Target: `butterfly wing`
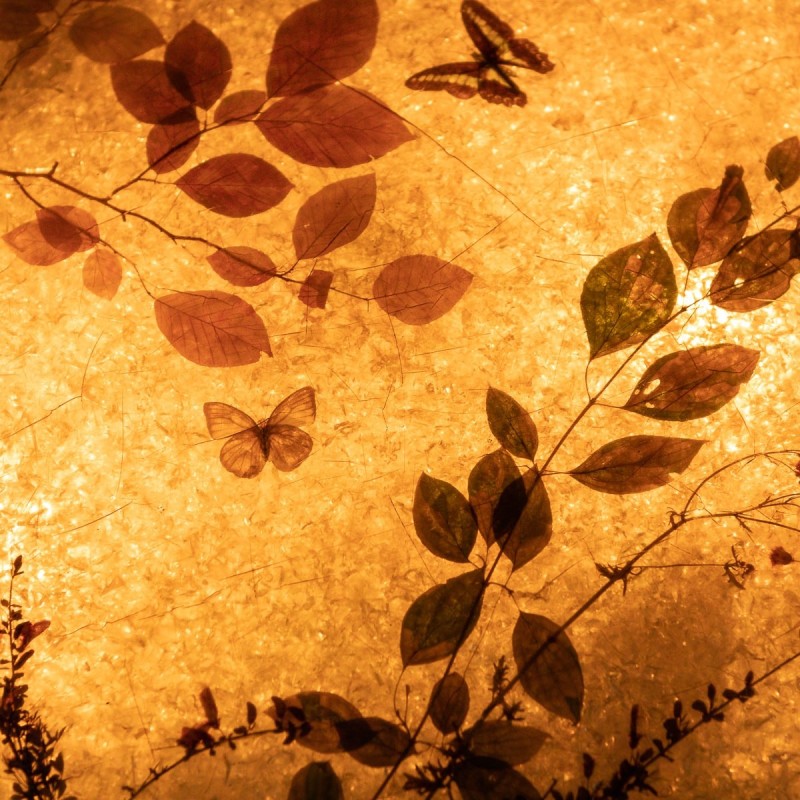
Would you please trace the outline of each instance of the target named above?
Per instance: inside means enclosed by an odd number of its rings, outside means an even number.
[[[507,107],[514,106],[524,107],[527,102],[527,96],[516,85],[510,78],[501,73],[509,83],[509,85],[493,79],[484,77],[479,81],[478,92],[483,99],[491,103],[506,105]]]
[[[241,478],[253,478],[261,472],[266,462],[266,456],[262,442],[262,433],[257,427],[232,435],[224,444],[220,452],[220,460],[222,464],[228,471]]]
[[[300,465],[311,453],[313,443],[311,438],[307,433],[292,425],[279,424],[275,425],[269,424],[265,430],[266,446],[269,460],[281,471],[291,471]]]
[[[316,413],[315,393],[312,387],[306,386],[291,394],[278,404],[265,423],[267,428],[284,425],[291,426],[297,426],[309,424],[314,421]]]
[[[204,412],[209,432],[213,439],[226,438],[235,434],[257,426],[256,422],[248,415],[228,404],[217,402],[209,402],[204,404]]]
[[[508,42],[508,51],[520,62],[513,65],[530,69],[543,74],[547,73],[553,70],[555,66],[549,59],[546,53],[540,50],[535,43],[525,39],[512,38]]]
[[[514,34],[513,29],[507,24],[503,22],[493,13],[477,0],[464,0],[461,7],[461,12],[463,23],[470,37],[482,56],[489,62],[494,62],[497,58],[507,47]]]
[[[477,62],[458,62],[445,64],[423,70],[413,75],[406,80],[405,84],[408,88],[427,91],[438,90],[443,90],[460,99],[467,99],[475,95],[478,91],[482,74],[485,70],[485,66]]]

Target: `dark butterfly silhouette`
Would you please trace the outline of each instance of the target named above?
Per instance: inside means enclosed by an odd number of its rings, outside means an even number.
[[[314,388],[307,386],[296,391],[279,403],[267,419],[257,423],[247,414],[225,403],[211,402],[204,404],[204,411],[209,432],[213,439],[228,438],[220,452],[220,461],[225,468],[238,477],[249,478],[258,476],[269,459],[280,471],[292,471],[308,457],[312,449],[312,438],[297,426],[309,424],[315,420],[316,409]]]
[[[466,99],[478,94],[489,102],[512,106],[524,106],[528,99],[514,81],[506,68],[518,67],[546,73],[554,69],[554,65],[542,51],[531,41],[514,37],[513,29],[477,0],[464,0],[460,6],[463,23],[478,52],[473,54],[474,62],[458,62],[439,65],[420,71],[407,79],[406,84],[409,88],[421,90],[443,90],[458,98]]]

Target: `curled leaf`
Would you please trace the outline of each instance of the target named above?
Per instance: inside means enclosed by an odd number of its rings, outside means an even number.
[[[115,64],[129,61],[164,43],[164,39],[154,22],[144,13],[128,7],[115,5],[98,5],[80,14],[71,25],[69,33],[71,40],[78,50],[89,58],[97,62]]]
[[[464,723],[469,709],[470,697],[468,685],[464,679],[459,673],[451,672],[436,683],[432,692],[429,704],[429,711],[432,722],[439,731],[446,735],[458,730]]]
[[[468,501],[455,487],[448,483],[422,473],[417,484],[413,507],[413,518],[416,532],[421,541],[433,554],[451,561],[467,563],[477,535],[477,525]]]
[[[185,108],[169,117],[153,127],[147,137],[146,148],[148,164],[158,175],[178,169],[188,160],[199,144],[200,126],[193,108]]]
[[[765,173],[768,180],[776,180],[776,191],[782,191],[794,185],[800,177],[800,139],[796,136],[792,136],[773,146],[767,155]]]
[[[687,467],[706,441],[656,436],[639,435],[627,437],[609,442],[591,455],[579,466],[569,472],[573,478],[592,489],[613,494],[626,494],[646,491],[667,485],[674,474],[681,474]]]
[[[289,791],[288,800],[345,800],[341,782],[329,762],[311,762],[299,770],[293,777]]]
[[[300,289],[299,299],[310,308],[325,308],[330,288],[334,275],[332,272],[321,270],[315,270],[307,276]]]
[[[494,759],[513,766],[528,762],[536,755],[548,738],[547,734],[533,727],[514,724],[506,720],[485,720],[478,723],[472,728],[464,733],[470,752],[475,756]]]
[[[534,800],[542,800],[541,795],[523,775],[501,761],[474,758],[465,760],[454,769],[453,778],[463,800]]]
[[[521,474],[511,456],[503,450],[498,450],[481,458],[472,470],[468,480],[469,501],[474,511],[479,530],[489,546],[496,541],[498,533],[494,526],[503,522],[503,514],[496,515],[498,503],[509,486],[521,479]],[[512,528],[503,523],[500,530],[506,532]],[[505,503],[509,503],[511,498],[507,495]],[[518,501],[517,505],[520,509],[522,504]]]
[[[199,697],[202,706],[209,726],[213,728],[219,728],[219,715],[216,703],[210,688],[206,686],[201,691]]]
[[[472,275],[457,265],[432,256],[413,255],[399,258],[385,266],[380,272],[373,285],[373,295],[377,303],[385,312],[407,324],[420,325],[429,323],[439,318],[452,308],[465,293],[472,281]]]
[[[704,417],[718,410],[736,396],[741,385],[749,380],[759,359],[758,351],[731,344],[720,344],[712,346],[700,346],[670,354],[659,359],[647,369],[624,406],[629,411],[660,420],[683,421]]]
[[[173,86],[168,78],[164,64],[160,61],[141,59],[112,65],[111,70],[112,87],[121,105],[133,116],[140,121],[153,124],[169,119],[188,109],[188,102]]]
[[[410,738],[408,732],[397,724],[378,717],[367,717],[343,721],[336,725],[342,748],[357,761],[370,767],[386,767],[397,763],[406,752],[410,752]]]
[[[184,292],[167,295],[155,301],[156,320],[160,330],[172,345],[186,358],[202,366],[228,367],[244,365],[258,361],[262,352],[272,355],[266,328],[252,307],[236,296],[216,291]]]
[[[218,124],[241,124],[255,119],[266,101],[266,94],[260,90],[244,90],[230,94],[223,98],[215,109],[214,121]]]
[[[110,300],[115,296],[122,279],[122,266],[116,254],[107,250],[99,249],[88,255],[83,267],[82,274],[84,286],[90,291],[103,299]]]
[[[486,398],[486,411],[490,429],[497,440],[508,452],[515,456],[533,461],[538,447],[538,434],[535,426],[528,412],[509,395],[493,387],[489,387]]]
[[[580,721],[584,691],[583,676],[578,656],[565,632],[559,632],[559,626],[545,617],[522,612],[519,616],[512,635],[513,652],[523,688],[528,695],[546,709],[576,724]]]
[[[239,286],[255,286],[265,282],[275,275],[277,270],[272,260],[265,254],[257,249],[246,246],[233,246],[215,251],[207,260],[216,273],[232,284]]]

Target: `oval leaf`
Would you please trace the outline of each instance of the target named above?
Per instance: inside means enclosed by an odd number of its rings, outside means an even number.
[[[477,535],[477,525],[468,501],[455,487],[445,481],[439,480],[422,473],[417,484],[413,507],[413,518],[416,532],[421,541],[433,554],[451,561],[467,563]]]
[[[230,79],[232,64],[229,49],[211,30],[193,20],[177,33],[167,45],[164,57],[167,73],[173,85],[183,97],[195,105],[208,109],[221,97]]]
[[[71,252],[81,252],[92,248],[99,242],[99,229],[95,219],[90,213],[74,206],[64,205],[37,209],[36,213],[42,235],[55,248]]]
[[[299,299],[310,308],[325,308],[334,273],[322,270],[315,270],[307,276],[300,289]]]
[[[454,672],[449,674],[437,682],[432,692],[429,707],[429,711],[432,722],[439,731],[446,735],[454,732],[462,726],[468,713],[470,702],[469,686],[460,674]]]
[[[776,181],[776,190],[782,191],[794,185],[800,177],[800,139],[796,136],[792,136],[773,146],[767,154],[765,172],[767,179]]]
[[[503,447],[513,455],[533,461],[538,447],[538,435],[537,430],[528,412],[509,395],[493,387],[489,387],[486,398],[486,409],[489,426],[494,436]]]
[[[71,236],[68,241],[60,240],[57,247],[45,238],[39,219],[24,223],[11,231],[3,235],[3,239],[16,253],[23,260],[28,264],[40,266],[49,266],[66,259],[77,251],[81,241],[78,235]]]
[[[646,239],[618,250],[603,259],[591,270],[584,283],[581,299],[581,309],[590,347],[590,360],[642,342],[662,328],[669,318],[677,298],[677,287],[672,263],[655,233]]]
[[[129,61],[156,47],[165,43],[159,30],[150,18],[141,12],[124,6],[104,5],[95,7],[80,14],[72,24],[69,33],[71,39],[78,50],[89,58],[97,62],[115,64]]]
[[[643,375],[623,408],[651,418],[672,421],[682,421],[700,418],[715,412],[736,396],[741,385],[749,380],[759,359],[758,351],[731,344],[720,344],[712,346],[700,346],[673,353],[658,359]]]
[[[546,709],[576,724],[580,721],[584,691],[582,671],[577,654],[565,632],[559,632],[559,626],[545,617],[533,614],[521,613],[515,626],[512,639],[514,657],[519,672],[522,685],[527,694]]]
[[[178,93],[169,80],[163,62],[154,60],[137,60],[113,65],[111,69],[112,86],[119,102],[130,114],[140,121],[153,124],[172,118],[180,113],[190,111],[186,99]]]
[[[439,318],[452,308],[465,293],[472,281],[472,275],[457,265],[432,256],[415,255],[398,258],[382,269],[373,285],[373,296],[380,307],[387,313],[407,324],[420,325],[429,323]]]
[[[428,663],[445,658],[454,652],[461,643],[468,637],[478,620],[482,603],[483,588],[483,569],[478,569],[448,580],[445,584],[438,584],[427,591],[413,602],[403,618],[400,644],[402,661],[404,666]]]
[[[259,90],[243,90],[229,95],[222,99],[215,111],[214,120],[216,124],[239,124],[255,119],[266,101],[266,93]]]
[[[272,355],[266,328],[252,307],[236,296],[216,291],[185,292],[168,295],[155,300],[155,313],[159,329],[180,354],[191,361],[204,366],[227,367],[238,366],[257,362],[262,352]]]
[[[146,148],[148,164],[158,175],[178,169],[188,160],[199,144],[200,136],[200,126],[193,109],[185,108],[153,127],[147,137]]]
[[[542,800],[541,796],[532,784],[521,774],[506,764],[494,760],[486,761],[477,758],[465,761],[459,764],[454,771],[453,777],[463,800]]]
[[[548,738],[547,734],[533,727],[513,724],[506,720],[487,720],[480,722],[464,734],[470,752],[475,756],[494,759],[513,766],[525,763],[534,757]]]
[[[509,486],[521,478],[521,474],[512,458],[504,451],[498,450],[481,458],[472,470],[468,480],[469,501],[475,514],[479,530],[486,541],[487,545],[493,544],[497,538],[494,521],[502,522],[502,514],[495,520],[496,510],[501,497]],[[509,531],[510,527],[502,527],[502,531]],[[506,504],[510,498],[506,496]]]
[[[267,255],[253,248],[245,246],[234,246],[218,250],[206,258],[214,271],[230,283],[239,286],[253,286],[262,284],[275,275],[277,271],[275,264]]]
[[[331,83],[353,73],[368,61],[375,45],[379,15],[376,0],[355,0],[345,3],[334,0],[319,0],[295,11],[282,22],[276,33],[266,78],[269,97],[298,94],[319,86]]]
[[[289,791],[288,800],[344,800],[344,795],[342,785],[329,762],[311,762],[297,772],[293,777]]]
[[[379,100],[364,92],[357,92],[342,85],[333,85],[279,100],[264,111],[258,118],[256,124],[261,132],[272,145],[296,160],[312,166],[346,168],[366,163],[384,155],[414,138],[398,116],[384,106]]]
[[[106,250],[97,250],[88,256],[83,267],[82,274],[84,286],[90,291],[103,299],[110,300],[115,296],[122,279],[122,266],[118,257],[113,252]]]
[[[273,166],[258,157],[244,153],[233,153],[212,158],[196,166],[177,181],[176,185],[195,201],[215,212],[230,217],[246,217],[266,211],[281,202],[292,188],[292,184]]]
[[[340,696],[330,692],[310,691],[296,694],[282,700],[273,698],[275,707],[267,713],[275,720],[279,730],[293,733],[299,744],[316,752],[331,753],[344,751],[338,728],[343,722],[363,718],[357,708]]]
[[[739,165],[727,166],[721,186],[715,189],[701,189],[683,195],[676,200],[669,212],[667,223],[669,236],[676,251],[690,269],[712,264],[724,258],[743,236],[752,212],[750,201],[743,179],[743,169]]]
[[[391,766],[398,762],[406,752],[411,752],[409,733],[397,724],[378,717],[368,717],[345,721],[336,725],[343,749],[357,761],[370,767],[384,767]]]
[[[711,286],[710,299],[716,305],[729,311],[749,312],[767,305],[784,294],[790,287],[791,278],[800,271],[800,250],[797,231],[779,230],[767,230],[752,237],[725,258]]]
[[[680,474],[686,469],[706,441],[698,440],[640,435],[615,440],[605,445],[591,455],[578,467],[570,471],[573,478],[592,489],[613,494],[623,494],[647,491],[666,485],[674,474]]]
[[[374,209],[376,198],[376,182],[374,173],[344,180],[327,186],[307,200],[298,212],[293,231],[293,242],[298,260],[318,258],[356,239],[367,227]]]

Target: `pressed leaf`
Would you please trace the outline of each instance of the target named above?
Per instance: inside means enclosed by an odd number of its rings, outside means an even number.
[[[490,430],[501,445],[514,456],[534,460],[538,445],[538,434],[535,426],[528,412],[509,395],[493,387],[489,387],[486,398],[486,410]]]
[[[311,691],[296,694],[275,703],[275,709],[269,712],[281,729],[286,731],[292,724],[296,727],[305,722],[309,729],[297,739],[298,743],[311,750],[322,753],[344,752],[338,728],[343,722],[363,718],[356,707],[340,696],[329,692]]]
[[[266,328],[252,307],[236,296],[218,291],[184,292],[167,295],[155,301],[156,320],[160,330],[181,355],[193,362],[204,366],[233,367],[257,362],[262,352],[272,355]]]
[[[187,101],[173,86],[169,80],[163,62],[154,60],[137,60],[113,65],[111,70],[112,85],[117,98],[123,107],[137,119],[143,122],[154,124],[173,117],[188,108]]]
[[[303,93],[310,89],[336,81],[353,73],[368,61],[375,45],[379,13],[375,0],[354,0],[344,3],[339,0],[319,0],[295,11],[283,20],[276,33],[267,74],[267,88],[270,97]]]
[[[687,468],[705,441],[688,439],[643,435],[635,435],[609,442],[591,455],[579,466],[570,471],[571,476],[581,483],[595,490],[613,494],[626,494],[646,491],[667,485],[674,474],[680,474]]]
[[[499,500],[509,486],[521,479],[521,473],[510,455],[501,449],[481,458],[472,470],[468,480],[469,501],[475,514],[479,530],[486,541],[487,545],[493,544],[497,538],[495,527],[495,515]],[[509,531],[510,527],[503,527],[503,531]],[[511,500],[507,495],[506,504]],[[503,515],[498,515],[498,523]]]
[[[110,251],[101,249],[90,253],[83,266],[82,274],[84,286],[90,291],[103,299],[110,300],[115,296],[122,279],[122,265],[116,254]]]
[[[469,556],[477,536],[477,525],[468,501],[455,487],[448,483],[422,473],[417,484],[413,507],[413,518],[416,532],[421,541],[433,554],[451,561],[465,563],[469,561]]]
[[[310,308],[325,308],[330,288],[334,275],[332,272],[321,270],[315,270],[307,276],[299,291],[299,299]]]
[[[548,738],[547,734],[533,727],[514,724],[506,720],[486,720],[478,723],[472,728],[464,733],[470,752],[475,756],[494,759],[513,766],[525,763],[533,758]]]
[[[214,121],[218,124],[239,124],[255,119],[266,100],[266,93],[260,90],[244,90],[230,94],[223,98],[215,109]]]
[[[343,180],[325,187],[307,200],[298,212],[293,231],[293,242],[298,260],[318,258],[356,239],[367,227],[374,209],[376,197],[376,183],[374,173]]]
[[[482,604],[483,584],[483,569],[477,569],[432,587],[413,602],[403,618],[400,644],[402,661],[404,666],[428,663],[445,658],[454,652],[459,645],[467,638],[477,622]]]
[[[659,359],[645,371],[623,408],[645,416],[661,420],[682,421],[704,417],[720,409],[737,394],[741,385],[750,379],[760,356],[758,351],[731,344],[721,344],[712,346],[700,346],[670,354]]]
[[[234,285],[241,286],[254,286],[265,282],[276,274],[276,266],[268,256],[259,250],[246,246],[233,246],[218,250],[206,259],[215,271],[226,280]]]
[[[210,688],[206,686],[200,692],[199,698],[208,722],[211,727],[219,728],[219,715],[217,706],[212,692]]]
[[[345,168],[365,163],[382,156],[414,138],[399,118],[378,100],[365,92],[358,92],[341,85],[333,85],[281,99],[266,109],[258,118],[256,124],[263,135],[274,146],[299,162],[313,166]]]
[[[343,749],[357,761],[370,767],[386,767],[396,763],[409,747],[410,739],[408,732],[395,723],[376,717],[367,717],[340,722],[336,726]]]
[[[729,311],[749,312],[767,305],[784,294],[790,287],[791,278],[800,271],[800,249],[798,245],[798,232],[785,230],[767,230],[752,237],[724,259],[711,285],[710,298],[714,304]]]
[[[444,734],[451,734],[462,726],[468,713],[470,702],[469,688],[463,677],[458,673],[452,672],[437,682],[431,694],[429,709],[431,720],[437,729]]]
[[[672,264],[656,233],[643,240],[622,248],[603,259],[591,270],[584,283],[581,299],[581,309],[590,347],[590,360],[642,342],[659,330],[667,322],[677,299],[677,287]]]
[[[542,800],[539,793],[527,778],[506,764],[495,760],[473,758],[460,763],[454,771],[453,777],[463,800]]]
[[[230,217],[243,217],[258,214],[279,204],[292,188],[292,184],[273,166],[262,159],[246,153],[232,153],[212,158],[196,166],[178,180],[175,184],[195,201],[215,212]]]
[[[193,108],[185,108],[153,127],[148,134],[146,145],[146,152],[149,165],[156,173],[161,174],[178,169],[188,160],[200,142],[200,126]]]
[[[36,213],[43,237],[54,247],[71,252],[76,251],[80,252],[90,249],[96,245],[99,240],[99,229],[95,219],[90,213],[74,206],[64,205],[37,209]]]
[[[329,762],[311,762],[299,770],[293,777],[289,791],[288,800],[344,800],[344,795],[342,785]]]
[[[776,181],[776,190],[782,191],[794,185],[800,177],[800,139],[796,136],[792,136],[773,146],[767,155],[765,172],[767,179]]]
[[[420,325],[429,323],[439,318],[452,308],[464,294],[471,283],[473,275],[453,263],[444,261],[434,256],[413,255],[399,258],[385,266],[380,272],[373,285],[373,296],[380,307],[387,313],[407,324]]]
[[[208,110],[222,95],[230,79],[232,64],[229,49],[211,30],[196,21],[192,21],[177,33],[167,45],[164,58],[167,73],[172,83],[181,95],[192,103]]]
[[[682,195],[672,205],[667,219],[668,232],[674,248],[690,269],[711,264],[724,258],[744,234],[752,211],[748,194],[743,179],[743,169],[735,164],[727,167],[721,184],[717,189],[704,188]]]
[[[80,237],[76,235],[70,238],[68,247],[63,241],[57,246],[52,245],[43,234],[39,219],[24,223],[11,231],[3,235],[3,239],[16,253],[22,259],[29,264],[40,266],[47,266],[57,263],[66,259],[78,250],[80,243]]]
[[[583,676],[578,656],[565,632],[556,633],[560,627],[546,617],[522,612],[519,617],[512,636],[513,652],[523,688],[528,695],[546,709],[576,724],[580,721],[584,691]],[[531,660],[540,648],[544,648],[531,664]]]
[[[164,39],[154,22],[145,13],[123,6],[111,5],[95,6],[79,15],[71,25],[69,35],[77,49],[89,58],[97,62],[115,64],[129,61],[164,43]]]
[[[37,30],[40,24],[38,16],[26,0],[6,0],[0,7],[0,41],[10,41],[22,39]]]

